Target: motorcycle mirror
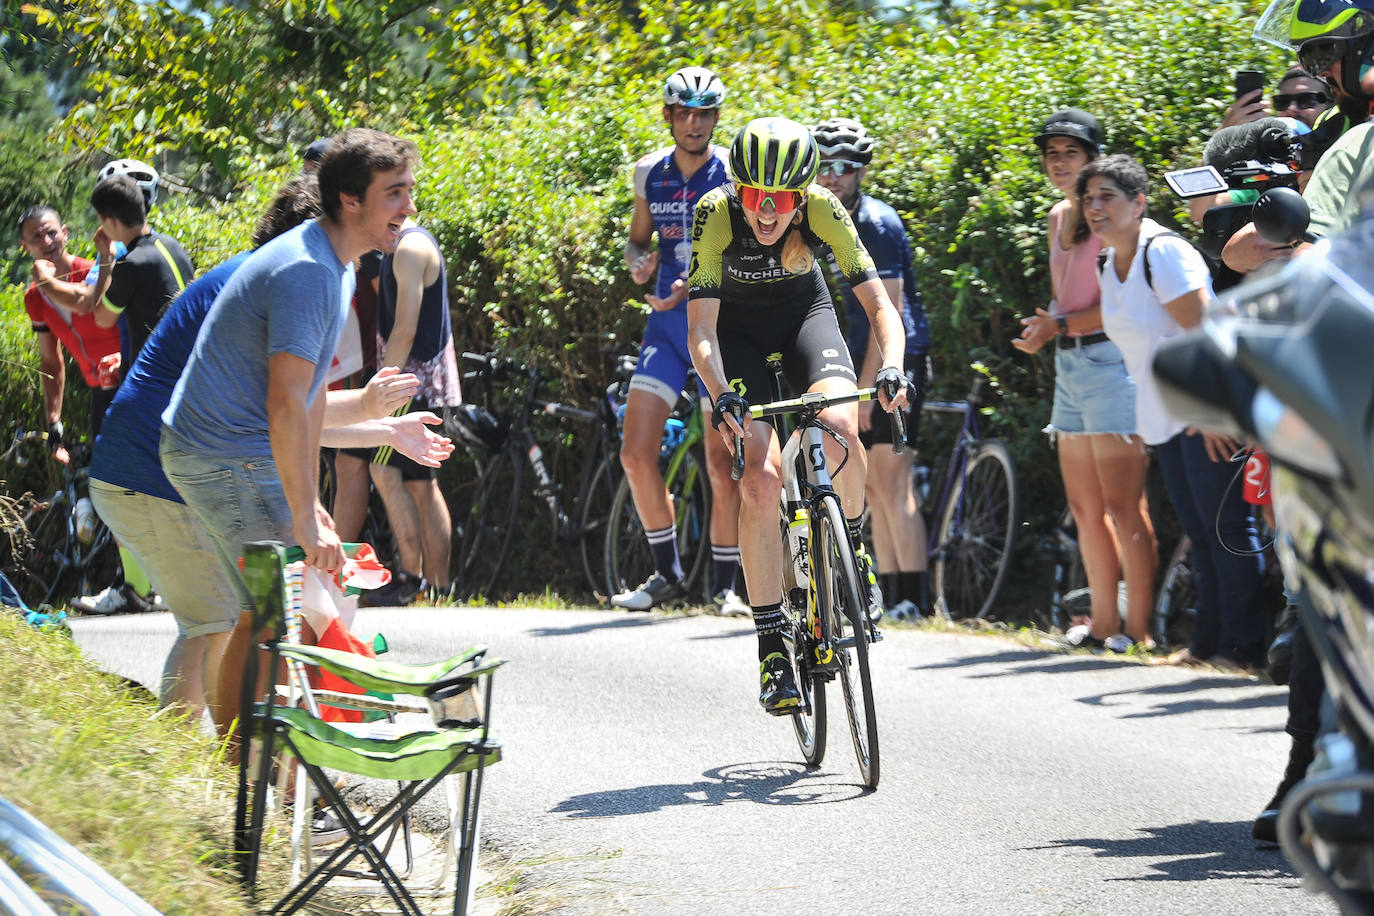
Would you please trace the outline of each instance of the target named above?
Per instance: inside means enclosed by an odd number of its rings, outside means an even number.
[[[1305,234],[1310,221],[1310,209],[1301,195],[1291,188],[1272,188],[1261,195],[1253,206],[1252,219],[1260,236],[1273,245],[1290,245],[1305,240]]]

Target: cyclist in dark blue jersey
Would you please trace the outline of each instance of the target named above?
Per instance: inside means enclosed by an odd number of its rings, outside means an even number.
[[[631,382],[626,411],[621,456],[639,517],[649,541],[656,571],[642,585],[611,597],[612,605],[640,612],[684,597],[683,573],[676,544],[673,506],[659,468],[660,444],[664,426],[684,387],[692,363],[687,347],[687,274],[690,262],[692,218],[697,200],[729,179],[724,149],[710,143],[726,90],[718,76],[703,67],[688,67],[671,74],[665,85],[663,116],[675,142],[640,159],[634,169],[635,206],[624,256],[635,283],[648,282],[657,268],[654,291],[645,297],[653,310],[648,317],[636,372]],[[706,437],[706,456],[713,497],[710,532],[712,546],[714,603],[725,615],[748,615],[748,606],[735,595],[735,580],[738,567],[738,491],[729,474],[729,453],[716,437]],[[657,250],[649,248],[653,234],[658,236]]]
[[[890,298],[901,314],[905,335],[904,369],[911,384],[908,393],[911,404],[906,416],[907,448],[899,454],[891,446],[891,425],[878,417],[876,404],[861,405],[859,416],[860,441],[868,450],[869,465],[866,485],[875,558],[882,577],[886,612],[897,620],[928,614],[926,529],[911,482],[921,402],[926,389],[930,332],[912,269],[912,257],[904,225],[894,208],[860,191],[876,142],[859,121],[832,117],[813,128],[821,158],[817,181],[844,204]],[[832,255],[825,262],[845,304],[847,341],[861,387],[872,386],[881,362],[878,349],[871,345],[872,335],[868,315]]]

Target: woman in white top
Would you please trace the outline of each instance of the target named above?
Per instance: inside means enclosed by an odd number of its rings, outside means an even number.
[[[1260,589],[1260,565],[1256,556],[1236,556],[1222,544],[1239,551],[1256,549],[1258,545],[1239,486],[1229,486],[1236,469],[1229,460],[1237,444],[1223,436],[1192,431],[1165,409],[1150,366],[1160,343],[1198,324],[1212,293],[1210,272],[1201,255],[1186,241],[1146,216],[1147,173],[1139,163],[1125,155],[1114,155],[1089,163],[1079,174],[1077,188],[1088,227],[1103,241],[1105,259],[1099,276],[1102,325],[1121,350],[1136,385],[1136,431],[1156,452],[1171,501],[1192,544],[1198,600],[1196,629],[1190,646],[1170,657],[1170,662],[1188,664],[1204,661],[1226,667],[1247,667],[1262,664],[1264,628]]]
[[[1077,618],[1064,636],[1071,646],[1102,646],[1114,652],[1126,652],[1134,642],[1148,643],[1157,546],[1142,498],[1149,464],[1145,448],[1135,431],[1135,388],[1118,347],[1102,332],[1096,264],[1102,241],[1090,232],[1077,201],[1076,184],[1081,169],[1101,154],[1102,132],[1095,116],[1072,107],[1052,114],[1035,139],[1046,175],[1064,197],[1048,215],[1049,260],[1053,302],[1020,321],[1024,331],[1012,344],[1021,352],[1034,353],[1048,343],[1055,347],[1055,393],[1048,431],[1056,447],[1067,499],[1077,530],[1077,539],[1091,596],[1091,618]],[[1128,610],[1124,635],[1118,605],[1118,583],[1125,576]]]

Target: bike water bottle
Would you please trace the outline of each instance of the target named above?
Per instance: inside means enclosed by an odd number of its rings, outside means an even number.
[[[97,518],[91,501],[88,496],[82,496],[77,501],[75,507],[75,528],[78,539],[84,544],[89,544],[94,539]]]
[[[805,505],[795,509],[793,516],[788,525],[788,536],[797,585],[804,586],[809,580],[809,552],[808,548],[809,530],[809,514]]]

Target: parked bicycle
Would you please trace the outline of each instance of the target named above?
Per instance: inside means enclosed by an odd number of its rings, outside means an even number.
[[[70,460],[63,468],[63,485],[45,499],[35,501],[23,513],[20,524],[6,531],[0,547],[0,564],[27,604],[33,608],[61,603],[76,595],[94,594],[114,581],[119,572],[118,548],[108,528],[95,513],[86,492],[90,447],[84,443],[68,445]],[[46,444],[47,433],[21,430],[17,430],[9,447],[0,456],[0,460],[21,467],[27,464],[26,446]]]
[[[672,502],[678,551],[684,572],[684,580],[689,596],[700,583],[704,591],[708,586],[704,573],[710,552],[709,535],[712,498],[702,442],[702,420],[696,397],[697,385],[695,374],[689,374],[684,395],[665,426],[660,453],[660,468]],[[614,499],[606,532],[606,578],[612,595],[630,589],[650,576],[654,570],[652,554],[630,490],[628,479],[622,477]]]
[[[882,638],[870,617],[857,559],[848,534],[841,501],[833,486],[823,442],[827,435],[839,444],[845,456],[835,471],[837,475],[848,461],[849,445],[819,420],[820,413],[828,407],[875,399],[876,389],[871,388],[835,397],[816,392],[749,408],[749,420],[795,415],[796,429],[782,447],[781,466],[783,485],[780,506],[780,532],[784,542],[783,585],[791,627],[783,636],[793,660],[801,701],[791,721],[806,764],[817,767],[824,757],[827,734],[825,684],[839,676],[856,757],[865,787],[877,788],[880,774],[879,742],[867,647]],[[732,475],[738,480],[744,471],[744,439],[736,437]],[[893,442],[905,442],[904,430],[894,430]]]
[[[978,418],[987,401],[984,394],[988,379],[982,374],[975,374],[965,401],[924,401],[923,412],[960,415],[962,424],[944,468],[943,480],[934,503],[922,503],[928,519],[932,587],[937,611],[948,619],[983,618],[990,612],[1009,571],[1018,517],[1018,490],[1016,472],[1009,450],[1000,440],[982,438]]]
[[[459,595],[494,595],[520,518],[526,464],[535,477],[535,495],[547,505],[558,540],[578,543],[584,577],[594,592],[606,589],[604,548],[607,519],[621,475],[616,405],[623,403],[635,358],[619,358],[614,380],[590,411],[539,397],[547,380],[540,370],[494,352],[483,354],[463,353],[463,360],[475,367],[462,375],[469,391],[479,394],[478,402],[455,409],[449,432],[479,464],[469,508],[455,534],[454,581]],[[580,482],[571,505],[565,505],[562,487],[553,479],[531,425],[536,416],[550,416],[578,424],[589,431]],[[507,386],[501,392],[508,407],[499,406],[497,385]]]

